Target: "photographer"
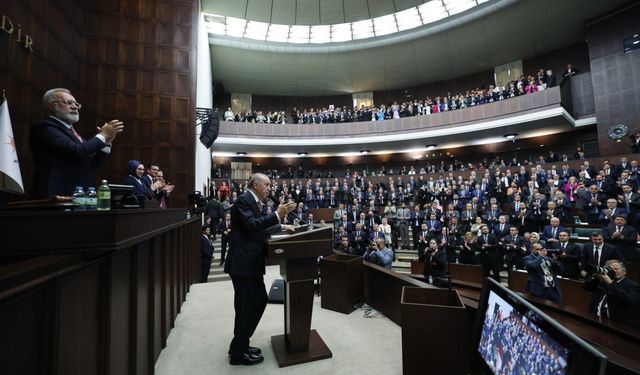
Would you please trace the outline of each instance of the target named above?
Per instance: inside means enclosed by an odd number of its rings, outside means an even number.
[[[385,247],[385,242],[384,238],[379,237],[372,241],[367,250],[363,256],[364,260],[365,260],[378,265],[386,268],[391,270],[393,259],[393,252],[389,248]]]
[[[528,279],[526,289],[531,295],[549,300],[557,303],[561,303],[561,292],[558,283],[557,274],[561,269],[561,265],[557,260],[557,256],[554,254],[552,259],[547,256],[547,250],[543,248],[540,243],[533,243],[531,250],[531,254],[523,258],[524,264],[528,272]]]
[[[606,262],[606,266],[593,273],[593,277],[598,283],[596,288],[593,292],[593,296],[591,302],[588,307],[588,311],[596,315],[601,318],[605,317],[611,320],[640,328],[640,284],[626,278],[626,267],[620,260],[610,260]],[[597,272],[599,271],[604,272],[604,274]]]

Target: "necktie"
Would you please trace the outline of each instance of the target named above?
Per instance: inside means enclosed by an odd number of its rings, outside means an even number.
[[[486,235],[484,235],[484,242],[487,243],[488,243],[488,236]]]
[[[621,232],[621,228],[622,229],[620,226],[617,226],[617,230],[615,231],[620,232]]]
[[[593,264],[597,266],[598,264],[599,266],[599,247],[595,247],[594,250],[594,257]]]
[[[552,232],[552,238],[555,238],[556,236],[557,228],[554,228]]]
[[[562,243],[562,246],[561,247],[563,251],[566,250],[567,243]]]
[[[82,138],[79,134],[72,125],[70,128],[70,129],[78,140],[82,143],[83,142]]]

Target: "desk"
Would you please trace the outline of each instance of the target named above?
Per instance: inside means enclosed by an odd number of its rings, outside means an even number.
[[[191,284],[197,282],[201,264],[200,233],[200,217],[187,221],[181,209],[156,210],[152,209],[102,212],[0,212],[0,227],[13,229],[2,235],[3,245],[0,261],[0,360],[3,364],[3,374],[151,374]],[[101,223],[99,232],[95,230],[95,223]],[[66,233],[56,232],[66,225]],[[69,225],[77,234],[69,235]],[[86,244],[78,239],[88,239]]]

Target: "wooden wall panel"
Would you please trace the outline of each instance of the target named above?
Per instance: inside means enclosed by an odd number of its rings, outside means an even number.
[[[25,188],[30,191],[33,168],[28,141],[28,131],[30,124],[42,118],[41,97],[46,90],[55,87],[67,87],[83,105],[79,130],[86,138],[95,133],[95,127],[115,118],[125,121],[126,131],[116,139],[108,165],[97,171],[98,181],[104,178],[119,184],[125,176],[125,162],[138,157],[144,164],[157,163],[165,149],[170,148],[181,157],[164,159],[160,166],[169,180],[176,181],[175,175],[180,173],[190,178],[179,178],[184,183],[175,187],[170,206],[181,207],[186,205],[186,194],[193,191],[195,122],[195,65],[197,30],[197,2],[190,0],[151,0],[142,2],[123,0],[70,1],[54,0],[0,1],[0,13],[8,16],[34,39],[34,53],[26,53],[11,37],[0,36],[0,89],[6,89]],[[17,198],[2,195],[0,203]],[[173,148],[174,134],[180,143]]]

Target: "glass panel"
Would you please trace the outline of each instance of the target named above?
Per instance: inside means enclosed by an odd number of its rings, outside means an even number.
[[[427,3],[421,5],[417,7],[422,18],[423,24],[434,22],[443,18],[448,17],[445,9],[440,1],[433,0]]]
[[[243,19],[240,19],[231,17],[227,17],[227,23],[226,21],[227,31],[227,35],[235,37],[243,37],[247,21]]]
[[[260,22],[253,21],[249,21],[246,28],[245,34],[245,38],[248,38],[260,40],[265,40],[266,36],[269,26],[269,24]]]
[[[475,0],[444,0],[445,6],[449,13],[449,15],[453,15],[464,11],[476,6]]]
[[[266,39],[269,41],[280,42],[287,42],[289,35],[289,25],[282,25],[270,24]]]
[[[339,42],[348,41],[352,40],[351,29],[351,23],[345,23],[339,24],[331,25],[331,42]]]
[[[309,43],[309,32],[310,26],[295,25],[297,26],[291,26],[290,30],[289,39],[289,43]]]
[[[370,20],[365,20],[352,23],[352,29],[353,39],[360,39],[369,38],[375,36],[373,29],[372,19],[368,19]]]
[[[373,19],[375,34],[377,36],[390,34],[398,31],[395,19],[395,16],[392,14],[386,16],[378,17]]]
[[[420,16],[416,7],[396,13],[395,15],[398,26],[399,31],[401,31],[417,27],[422,25],[422,22]]]
[[[310,43],[329,43],[331,40],[331,25],[318,25],[316,26],[311,26]]]

